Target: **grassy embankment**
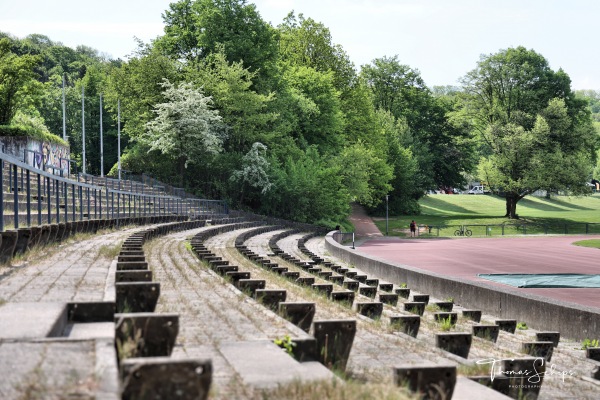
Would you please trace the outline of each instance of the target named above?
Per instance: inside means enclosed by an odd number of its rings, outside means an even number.
[[[519,202],[516,209],[521,219],[512,220],[502,217],[505,213],[505,203],[503,198],[491,195],[427,195],[420,200],[421,215],[390,217],[388,231],[391,236],[406,236],[410,221],[414,219],[420,226],[432,227],[431,236],[437,236],[438,228],[440,236],[452,236],[459,225],[465,225],[473,232],[473,236],[501,235],[503,224],[505,234],[524,234],[523,224],[527,224],[526,233],[530,234],[549,233],[600,233],[600,193],[590,196],[577,197],[555,196],[549,199],[529,196]],[[385,233],[385,219],[377,218],[375,222],[381,231]],[[427,236],[428,229],[421,228],[421,236]]]

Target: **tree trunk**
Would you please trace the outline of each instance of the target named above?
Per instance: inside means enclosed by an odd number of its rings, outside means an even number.
[[[505,217],[509,218],[510,219],[517,219],[519,218],[516,212],[516,207],[517,203],[520,199],[518,195],[511,194],[507,194],[506,197],[506,213]]]
[[[180,187],[184,188],[184,183],[185,167],[186,159],[184,156],[180,156],[178,160],[178,164]]]

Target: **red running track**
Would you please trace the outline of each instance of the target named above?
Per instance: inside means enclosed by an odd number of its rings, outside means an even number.
[[[358,252],[396,263],[403,264],[451,277],[498,286],[555,299],[593,307],[600,309],[600,288],[517,288],[479,278],[477,274],[500,273],[567,273],[600,274],[600,249],[582,247],[573,245],[575,241],[589,239],[600,239],[600,236],[536,236],[530,237],[478,238],[416,239],[385,238],[368,240],[357,248]]]

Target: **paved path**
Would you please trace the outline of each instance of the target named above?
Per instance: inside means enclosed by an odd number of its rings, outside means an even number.
[[[368,216],[363,207],[357,204],[353,203],[352,206],[352,213],[349,219],[353,224],[355,228],[355,234],[357,239],[383,237],[383,235],[374,223],[372,219]]]

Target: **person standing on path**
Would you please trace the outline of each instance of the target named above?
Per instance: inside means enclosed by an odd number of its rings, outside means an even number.
[[[411,236],[412,237],[416,236],[416,224],[414,220],[412,220],[410,224],[410,228]]]

